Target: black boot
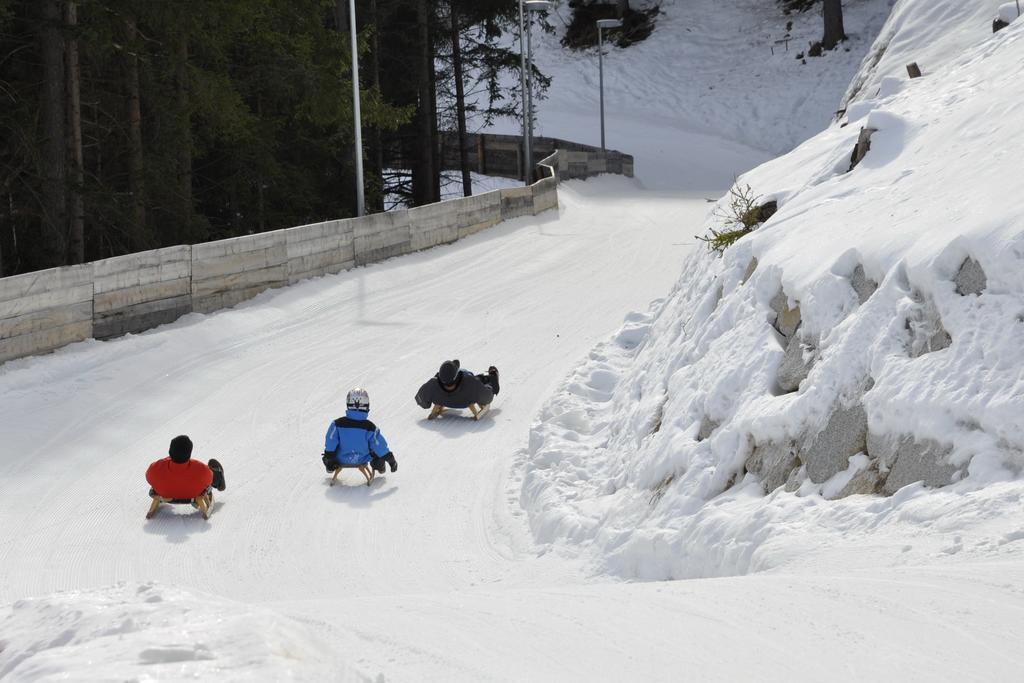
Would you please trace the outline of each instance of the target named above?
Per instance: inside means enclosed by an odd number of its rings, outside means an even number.
[[[210,459],[208,462],[208,467],[212,470],[213,474],[212,487],[217,489],[219,491],[225,491],[226,486],[223,468],[217,459]]]

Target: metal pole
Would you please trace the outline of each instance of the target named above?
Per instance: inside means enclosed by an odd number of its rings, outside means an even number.
[[[350,35],[352,55],[352,72],[355,142],[356,185],[357,215],[361,217],[365,214],[365,207],[363,165],[360,102],[357,42],[355,0],[349,0],[350,26]]]
[[[603,85],[603,34],[602,29],[599,24],[598,28],[599,36],[599,69],[600,111],[600,120],[601,148],[605,152],[605,129],[604,108]]]
[[[525,26],[524,17],[523,0],[519,0],[519,36],[521,59],[521,70],[522,120],[523,154],[523,177],[526,184],[530,185],[530,175],[526,159],[531,156],[527,125],[528,110],[527,87],[527,70],[526,53],[524,41]]]
[[[527,64],[528,66],[526,74],[527,78],[527,117],[526,121],[527,129],[526,161],[527,165],[527,184],[532,184],[533,166],[533,156],[532,149],[533,127],[532,94],[532,16],[528,12],[526,29],[527,41]]]

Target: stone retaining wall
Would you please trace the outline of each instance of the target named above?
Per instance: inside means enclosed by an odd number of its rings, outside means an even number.
[[[603,157],[599,150],[553,149],[537,167],[541,179],[528,186],[510,188],[410,209],[330,221],[189,246],[176,246],[79,265],[42,271],[0,279],[0,362],[50,351],[70,343],[91,338],[102,339],[138,332],[170,322],[192,311],[206,313],[236,305],[268,289],[286,286],[307,278],[333,273],[458,240],[507,219],[539,213],[558,206],[557,183],[561,178],[584,177],[606,170],[632,175],[632,158],[612,151]],[[546,149],[548,138],[538,138],[538,149]],[[481,156],[489,160],[504,158],[499,147],[497,156]],[[477,136],[493,140],[510,136]]]

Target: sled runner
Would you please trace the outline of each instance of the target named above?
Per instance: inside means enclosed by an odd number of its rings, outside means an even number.
[[[477,404],[470,404],[468,408],[472,414],[474,419],[478,421],[490,408],[490,404],[480,406]],[[444,411],[446,407],[435,403],[427,419],[432,420],[438,418]]]
[[[366,484],[368,487],[374,478],[375,474],[368,462],[360,465],[339,465],[335,469],[329,485],[334,486],[343,468],[344,469],[358,469],[361,474],[366,478]]]
[[[212,490],[208,490],[203,494],[194,498],[187,498],[175,499],[159,496],[156,492],[151,489],[150,494],[152,501],[150,508],[146,515],[146,519],[152,518],[161,504],[191,504],[200,511],[204,519],[209,519],[213,508],[213,495]]]

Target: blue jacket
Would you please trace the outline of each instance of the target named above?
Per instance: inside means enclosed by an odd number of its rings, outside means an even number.
[[[384,456],[390,452],[386,441],[375,424],[367,419],[368,413],[351,409],[346,411],[345,417],[338,418],[329,425],[325,439],[325,453],[335,453],[338,463],[344,465],[358,465],[368,463],[373,456]]]

